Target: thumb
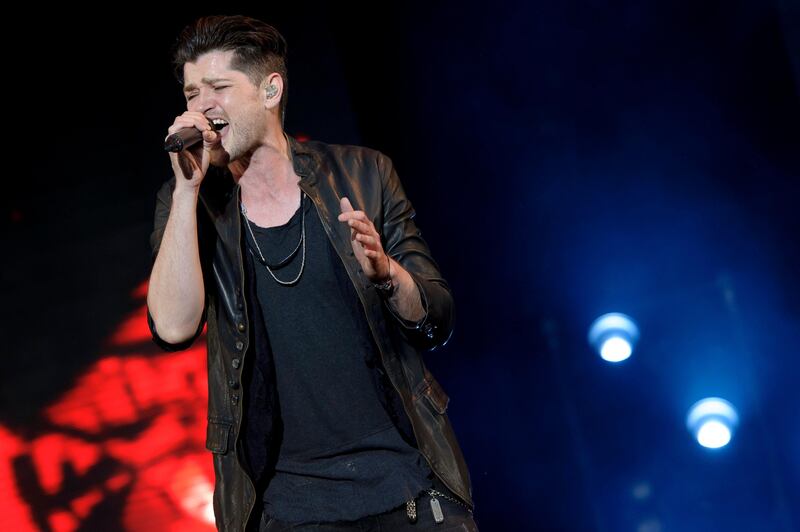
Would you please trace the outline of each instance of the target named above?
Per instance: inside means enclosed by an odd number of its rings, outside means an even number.
[[[348,198],[346,197],[342,197],[340,201],[340,205],[342,213],[343,212],[351,212],[354,210]]]
[[[203,132],[203,143],[205,149],[212,149],[219,142],[220,138],[219,134],[213,130],[207,130]]]
[[[220,147],[220,138],[218,133],[212,130],[207,130],[203,132],[203,146],[200,158],[201,159],[200,168],[204,175],[211,163],[212,157],[212,152],[214,152]]]

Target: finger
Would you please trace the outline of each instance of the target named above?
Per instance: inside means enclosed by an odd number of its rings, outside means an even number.
[[[200,128],[205,128],[205,126],[213,127],[209,118],[200,112],[191,112],[187,111],[180,116],[186,119],[197,125]]]
[[[374,248],[378,245],[376,239],[372,236],[364,234],[356,234],[356,239],[363,244],[371,247],[369,248]]]
[[[369,225],[361,221],[353,219],[349,219],[347,223],[351,228],[360,233],[369,234],[373,233],[372,227]]]
[[[360,210],[345,212],[339,215],[338,220],[343,221],[351,219],[355,219],[360,220],[367,223],[371,223],[365,212]]]
[[[194,127],[201,131],[205,131],[213,129],[207,118],[205,118],[203,114],[198,113],[199,117],[194,115],[190,116],[182,115],[176,118],[172,125],[168,129],[168,133],[172,134],[182,129]]]
[[[193,117],[181,116],[176,118],[171,127],[171,129],[179,129],[182,127],[196,127],[201,130],[210,129],[211,125],[208,120],[201,116],[199,117]]]
[[[213,131],[205,131],[203,135],[203,145],[201,159],[201,169],[204,175],[205,174],[211,162],[213,151],[218,147],[219,143],[217,138],[218,134]]]
[[[206,119],[207,121],[207,117],[203,113],[198,111],[186,111],[180,116],[185,117],[193,118]]]
[[[220,141],[221,137],[217,131],[211,129],[203,131],[203,137],[204,149],[211,149],[217,145]]]
[[[346,197],[342,197],[340,201],[340,207],[342,211],[342,213],[351,212],[353,211],[353,208],[348,198]],[[342,220],[342,218],[339,219]]]
[[[188,120],[179,117],[168,129],[168,136],[173,134],[180,130],[185,128],[194,127],[194,123]]]

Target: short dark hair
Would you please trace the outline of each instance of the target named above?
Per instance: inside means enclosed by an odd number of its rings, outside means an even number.
[[[183,84],[183,68],[185,63],[194,62],[203,54],[216,50],[235,52],[231,61],[231,68],[245,73],[254,84],[259,85],[268,74],[275,72],[283,77],[284,87],[280,105],[280,116],[284,118],[288,92],[287,55],[287,45],[283,36],[272,26],[262,21],[249,17],[237,16],[210,16],[200,18],[185,27],[179,36],[173,50],[173,63],[174,73],[179,83]]]

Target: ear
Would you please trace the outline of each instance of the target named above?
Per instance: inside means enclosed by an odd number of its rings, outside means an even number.
[[[284,86],[282,76],[277,73],[272,73],[265,78],[261,85],[262,96],[265,108],[269,109],[273,109],[278,107],[280,103]]]

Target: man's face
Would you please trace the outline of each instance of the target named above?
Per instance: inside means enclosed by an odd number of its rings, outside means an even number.
[[[201,112],[209,119],[220,119],[228,124],[219,131],[223,148],[229,156],[229,161],[234,161],[253,150],[266,139],[268,119],[268,112],[264,104],[264,93],[243,72],[229,68],[234,51],[213,51],[202,55],[194,62],[184,64],[184,93],[189,111]]]

